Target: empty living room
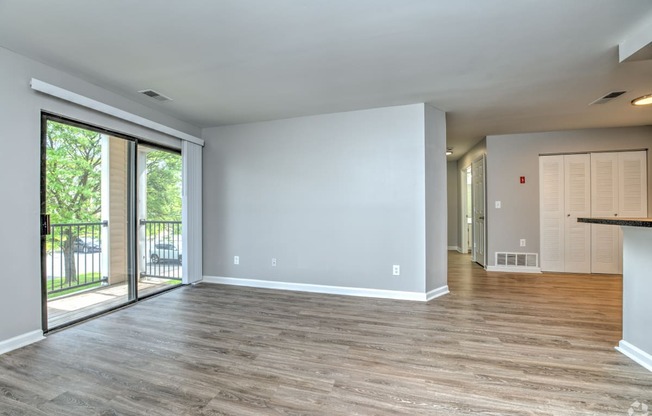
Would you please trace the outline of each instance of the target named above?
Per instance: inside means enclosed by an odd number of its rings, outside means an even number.
[[[649,0],[462,0],[216,0],[160,1],[0,0],[0,214],[0,415],[175,415],[648,415],[652,410],[652,56],[652,5]]]

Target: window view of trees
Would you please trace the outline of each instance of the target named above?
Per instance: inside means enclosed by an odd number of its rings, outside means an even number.
[[[181,218],[182,205],[181,192],[181,187],[182,161],[180,155],[164,151],[157,150],[147,153],[147,219],[151,220],[168,221],[179,221]]]
[[[70,285],[78,281],[75,253],[97,252],[101,250],[99,245],[89,247],[85,244],[94,244],[100,238],[101,230],[102,197],[101,193],[102,181],[102,135],[94,131],[54,121],[48,119],[46,126],[45,151],[46,149],[45,193],[46,211],[50,216],[52,224],[57,224],[57,233],[47,240],[47,249],[49,253],[58,252],[62,258],[63,270],[62,283]],[[147,220],[181,221],[181,158],[179,154],[158,150],[152,150],[146,153],[147,183]]]
[[[100,221],[101,206],[101,146],[100,133],[52,121],[47,121],[46,149],[47,153],[46,176],[46,198],[47,209],[53,223],[71,223]]]
[[[68,224],[100,221],[101,205],[101,142],[100,133],[48,120],[46,142],[46,206],[52,222],[56,224]],[[70,285],[78,280],[74,254],[76,241],[79,237],[79,227],[59,227],[59,235],[54,236],[63,255],[63,284]],[[52,252],[57,247],[50,247]]]

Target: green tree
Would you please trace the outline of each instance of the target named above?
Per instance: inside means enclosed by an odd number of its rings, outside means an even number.
[[[161,221],[180,221],[181,217],[182,203],[181,192],[182,160],[179,154],[169,152],[161,150],[155,150],[147,153],[147,219]]]
[[[100,222],[101,204],[101,138],[100,133],[52,121],[47,121],[46,150],[46,207],[53,223]],[[64,227],[60,243],[64,258],[65,283],[69,283],[77,280],[77,273],[73,254],[74,240],[78,237],[72,227]]]

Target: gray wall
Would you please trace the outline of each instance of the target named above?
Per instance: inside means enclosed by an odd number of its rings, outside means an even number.
[[[202,136],[206,141],[204,154],[204,275],[349,287],[424,292],[426,284],[426,245],[425,105],[419,104],[205,129]],[[439,130],[428,142],[436,150],[445,144]],[[433,175],[445,176],[445,163],[433,167]],[[401,265],[401,276],[392,276],[392,264]],[[240,256],[240,265],[233,265],[234,255]],[[444,207],[442,212],[434,211],[432,215],[446,216]],[[271,267],[271,258],[277,258],[277,267]],[[439,233],[445,247],[446,232]]]
[[[460,242],[458,234],[460,225],[459,221],[461,198],[459,194],[460,190],[460,173],[458,169],[457,161],[447,162],[447,202],[448,224],[448,247],[454,247],[459,249]]]
[[[426,293],[447,285],[447,213],[448,207],[447,200],[446,155],[446,118],[445,113],[433,107],[425,105],[425,194],[426,198],[425,213],[426,261]]]
[[[538,158],[539,154],[642,149],[652,147],[652,127],[632,127],[628,128],[593,129],[553,132],[491,136],[487,136],[487,239],[488,265],[495,265],[495,251],[507,251],[539,253],[539,195]],[[652,164],[648,153],[648,186],[652,188]],[[527,247],[519,247],[519,241],[522,237],[527,240]],[[501,200],[502,209],[495,209],[495,200]],[[519,176],[526,176],[526,184],[519,184]],[[652,201],[652,190],[648,189],[648,198]],[[652,209],[652,203],[647,205]]]
[[[163,115],[155,111],[47,66],[0,48],[0,150],[0,193],[2,197],[0,212],[2,235],[0,239],[0,263],[2,267],[0,278],[0,342],[41,328],[41,291],[39,222],[40,202],[40,113],[43,109],[143,137],[150,137],[156,135],[152,132],[35,92],[28,86],[32,77],[70,90],[194,135],[201,132],[196,128]]]

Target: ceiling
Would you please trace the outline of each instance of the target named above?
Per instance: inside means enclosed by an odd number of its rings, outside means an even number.
[[[628,103],[637,96],[652,93],[652,60],[618,63],[618,46],[637,28],[652,23],[652,0],[191,0],[178,1],[138,0],[90,1],[86,0],[0,0],[0,46],[60,69],[197,126],[206,127],[412,103],[425,102],[447,112],[448,145],[453,147],[455,159],[486,135],[536,131],[652,124],[652,108],[634,108]],[[588,106],[590,102],[613,90],[627,90],[624,95],[604,105]],[[174,99],[162,104],[136,92],[149,87]]]

